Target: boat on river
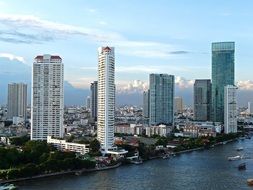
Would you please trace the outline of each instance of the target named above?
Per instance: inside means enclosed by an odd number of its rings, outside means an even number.
[[[131,163],[138,165],[143,163],[142,159],[138,159],[140,160],[132,160]]]
[[[238,165],[238,170],[246,170],[246,163],[240,163],[242,164]]]
[[[236,148],[237,151],[241,151],[245,148],[241,147]]]
[[[4,184],[0,185],[0,190],[16,190],[17,188],[18,187],[13,184],[5,183],[7,184]]]
[[[231,161],[240,160],[242,157],[238,155],[233,157],[228,157],[228,160]]]
[[[161,158],[166,159],[170,158],[170,155],[168,154],[166,154]]]

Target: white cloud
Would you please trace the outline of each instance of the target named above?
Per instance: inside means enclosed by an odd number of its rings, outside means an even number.
[[[148,90],[149,86],[148,82],[146,82],[139,80],[135,80],[133,81],[119,81],[119,83],[117,85],[117,92],[120,93],[125,93],[129,94],[136,93],[144,93],[142,92]],[[178,88],[183,89],[193,88],[194,80],[189,80],[179,76],[176,76],[175,79],[175,84]]]
[[[123,40],[120,40],[112,42],[112,45],[116,47],[119,47],[118,52],[119,50],[119,53],[132,56],[144,57],[149,58],[167,58],[171,56],[170,51],[173,51],[175,47],[172,46],[172,45],[165,43],[156,42],[148,41],[137,41]]]
[[[103,31],[96,28],[91,28],[76,26],[54,22],[42,19],[38,17],[31,15],[20,15],[0,14],[0,41],[15,43],[43,43],[48,41],[52,41],[58,39],[64,39],[73,37],[74,35],[78,35],[83,37],[96,43],[98,46],[103,45],[108,45],[115,46],[118,53],[126,55],[142,57],[151,58],[151,57],[158,58],[167,58],[173,55],[184,54],[189,52],[177,49],[179,48],[167,43],[150,41],[138,41],[130,40],[125,37],[119,33],[110,31]],[[103,20],[99,24],[106,24]],[[90,11],[95,12],[92,8]]]
[[[118,40],[122,38],[119,34],[111,32],[107,33],[93,28],[88,28],[70,25],[44,20],[32,15],[18,15],[0,14],[0,23],[5,26],[9,30],[1,31],[1,34],[8,38],[14,38],[26,40],[32,40],[36,42],[41,42],[51,40],[68,35],[80,35],[96,41],[104,41],[105,39],[110,40]]]
[[[179,76],[176,76],[175,78],[175,82],[176,86],[177,86],[182,89],[187,88],[193,88],[194,80],[189,80]]]
[[[94,77],[86,77],[78,78],[72,77],[74,78],[66,78],[66,79],[72,86],[76,88],[85,89],[90,88],[90,84],[95,80],[97,79]]]
[[[116,89],[117,93],[122,93],[120,94],[124,93],[128,94],[137,93],[144,93],[142,92],[148,89],[148,83],[146,82],[144,82],[140,80],[133,80],[135,81],[127,82],[123,81],[119,82],[116,86]]]
[[[25,63],[25,59],[23,57],[14,55],[15,54],[5,53],[0,53],[0,57],[5,58],[7,58],[12,61],[15,60],[19,61],[20,62]]]
[[[116,92],[119,93],[125,93],[129,94],[136,93],[144,93],[142,92],[148,89],[148,84],[149,83],[138,80],[127,82],[129,81],[118,81],[116,85]],[[81,78],[76,78],[78,79],[72,78],[68,78],[66,79],[73,87],[81,89],[88,89],[90,88],[90,84],[95,80],[98,80],[94,77],[85,77]]]
[[[238,88],[242,90],[253,90],[253,81],[249,80],[245,80],[247,81],[238,81],[237,84]]]

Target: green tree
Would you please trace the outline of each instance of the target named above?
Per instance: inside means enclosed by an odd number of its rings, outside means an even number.
[[[13,145],[18,146],[22,146],[31,139],[30,138],[30,137],[26,135],[24,136],[18,137],[14,137],[10,138],[10,143]]]
[[[99,152],[100,148],[100,142],[96,139],[95,139],[91,141],[90,144],[90,150],[92,153],[96,153]]]

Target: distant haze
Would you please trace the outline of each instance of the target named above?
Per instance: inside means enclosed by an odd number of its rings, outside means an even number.
[[[7,58],[0,58],[0,104],[3,105],[7,103],[7,92],[8,88],[7,87],[8,83],[17,82],[23,82],[28,84],[28,102],[30,105],[31,91],[31,66],[25,64],[17,60],[10,60]],[[134,87],[127,89],[122,89],[116,93],[116,105],[135,105],[142,106],[142,93],[144,89],[142,89],[143,83],[139,82],[137,85],[140,83],[141,88]],[[73,87],[69,82],[65,81],[64,84],[64,93],[65,105],[69,106],[72,105],[85,105],[85,98],[89,95],[90,91],[89,88],[83,89]],[[179,81],[176,85],[176,96],[180,96],[183,97],[184,104],[192,107],[193,101],[193,90],[192,83],[182,86]],[[247,106],[247,101],[253,101],[253,89],[247,89],[243,90],[238,90],[238,102],[240,106]],[[92,81],[85,85],[88,86]]]

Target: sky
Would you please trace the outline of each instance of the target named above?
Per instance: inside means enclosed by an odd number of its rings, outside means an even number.
[[[59,54],[63,59],[65,70],[65,81],[78,89],[88,89],[92,81],[97,80],[97,47],[102,46],[114,46],[116,58],[116,83],[118,93],[140,93],[148,88],[148,81],[149,73],[166,73],[176,76],[176,83],[179,94],[185,90],[191,89],[195,79],[211,78],[211,43],[221,41],[235,41],[236,46],[235,59],[236,80],[240,90],[253,91],[252,63],[253,35],[253,27],[252,23],[253,17],[253,2],[249,0],[240,1],[236,0],[207,0],[203,1],[191,0],[137,0],[109,0],[105,1],[97,0],[0,0],[0,58],[9,59],[10,63],[14,60],[31,68],[35,56],[41,54]]]

